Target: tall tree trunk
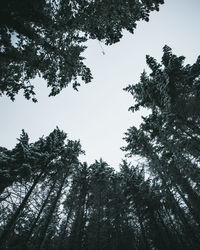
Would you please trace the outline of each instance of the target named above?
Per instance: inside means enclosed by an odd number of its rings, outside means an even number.
[[[188,208],[191,214],[199,226],[200,226],[199,216],[193,208],[192,208],[190,203],[185,196],[181,191],[179,187],[177,186],[179,185],[176,185],[176,189],[181,198],[182,198],[184,202]]]
[[[196,234],[196,233],[193,229],[189,223],[187,218],[186,217],[185,213],[181,207],[179,205],[177,201],[174,197],[174,196],[168,188],[167,189],[167,194],[169,201],[170,202],[172,211],[176,217],[177,219],[178,217],[182,225],[183,229],[184,232],[188,239],[187,242],[191,242],[192,245],[196,245],[195,244],[196,241],[198,245],[199,244],[200,244],[199,238],[199,234]],[[193,247],[193,249],[198,250],[196,249],[199,249],[194,246]],[[188,249],[187,247],[186,249]]]
[[[0,237],[0,245],[4,247],[4,246],[10,235],[14,226],[15,226],[17,220],[20,214],[24,209],[28,200],[32,193],[34,189],[38,183],[40,179],[43,174],[43,172],[41,172],[35,179],[35,180],[27,193],[24,198],[22,202],[10,220],[7,224],[5,228]]]
[[[173,242],[169,229],[166,225],[161,215],[159,210],[157,210],[156,213],[158,215],[159,221],[162,226],[163,230],[161,231],[164,233],[163,236],[166,246],[167,244],[168,249],[173,250],[177,250],[176,246],[174,246]]]
[[[56,206],[58,202],[59,201],[63,186],[64,186],[66,179],[68,175],[68,171],[63,178],[58,191],[56,196],[51,207],[47,216],[46,219],[44,226],[44,228],[41,233],[41,235],[39,239],[39,243],[37,249],[40,250],[43,248],[45,242],[46,236],[47,231],[49,226],[50,225],[53,214],[56,208]]]
[[[62,229],[61,234],[59,238],[59,243],[57,249],[57,250],[61,250],[63,249],[62,246],[63,241],[65,236],[67,227],[69,222],[70,216],[71,218],[72,211],[73,209],[71,205],[69,212],[68,212],[66,221],[63,228]]]
[[[135,198],[134,200],[135,205],[136,203],[136,216],[138,217],[138,221],[140,226],[142,241],[143,249],[148,250],[150,250],[150,248],[146,234],[146,232],[145,228],[143,224],[143,220],[142,215],[138,206],[136,202],[137,202]]]
[[[56,182],[55,180],[53,184],[50,188],[46,198],[43,203],[40,209],[38,214],[33,223],[27,237],[24,241],[24,242],[25,247],[28,243],[30,239],[35,228],[37,223],[40,218],[40,216],[44,209],[52,192],[55,186]]]
[[[78,208],[75,216],[76,216],[75,220],[72,231],[73,229],[72,235],[73,233],[74,237],[73,241],[72,241],[70,246],[70,250],[77,250],[81,249],[82,241],[83,231],[85,224],[84,217],[85,211],[86,193],[86,188],[82,187],[82,192],[80,195],[78,206]]]
[[[100,189],[99,194],[98,205],[97,210],[98,208],[97,217],[97,230],[96,234],[97,232],[96,237],[96,250],[100,250],[101,248],[100,244],[101,242],[101,225],[102,209],[102,192]]]
[[[192,213],[195,217],[195,218],[199,225],[200,223],[200,209],[199,211],[200,205],[200,198],[197,194],[193,189],[187,179],[183,176],[182,175],[179,169],[175,166],[173,166],[173,171],[175,171],[175,178],[173,178],[177,183],[181,189],[182,192],[188,195],[188,200],[189,200],[192,207],[193,212]],[[176,182],[174,185],[176,189]]]
[[[174,232],[176,236],[177,249],[176,247],[177,250],[181,250],[185,248],[186,247],[185,240],[183,238],[182,234],[180,234],[180,233],[176,227],[175,223],[177,223],[176,219],[175,221],[174,218],[172,220],[172,215],[169,210],[166,206],[164,206],[166,215],[167,215],[168,219],[173,230],[173,234]]]

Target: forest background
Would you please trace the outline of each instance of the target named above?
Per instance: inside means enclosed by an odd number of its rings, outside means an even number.
[[[186,58],[186,63],[194,63],[199,53],[200,36],[198,30],[200,19],[199,14],[200,4],[198,0],[168,0],[165,4],[160,6],[160,12],[151,12],[149,22],[139,21],[133,35],[125,31],[120,42],[110,46],[106,46],[96,40],[87,42],[88,47],[84,54],[86,65],[91,69],[93,76],[92,82],[86,85],[84,84],[79,88],[79,92],[74,91],[71,86],[65,89],[57,96],[48,98],[50,90],[46,88],[46,84],[44,80],[38,78],[34,81],[38,98],[38,103],[33,103],[24,99],[23,94],[16,96],[15,102],[11,102],[9,98],[5,96],[1,97],[0,102],[0,108],[1,118],[0,129],[5,132],[0,134],[0,145],[9,148],[14,146],[22,128],[29,134],[31,141],[36,141],[41,135],[47,135],[57,126],[68,133],[70,139],[80,139],[82,145],[87,155],[80,158],[90,163],[101,157],[107,161],[107,163],[117,169],[119,164],[124,156],[124,153],[119,148],[124,145],[123,137],[126,130],[133,125],[138,126],[141,121],[141,117],[145,112],[132,113],[127,110],[132,104],[132,97],[122,90],[129,84],[134,84],[138,82],[141,74],[144,69],[149,71],[146,61],[145,56],[150,55],[160,61],[162,54],[162,49],[164,45],[170,46],[176,55],[184,55]]]
[[[58,1],[18,2],[23,8],[14,1],[3,1],[0,18],[1,24],[0,28],[1,36],[0,93],[9,96],[13,103],[5,96],[1,99],[7,119],[0,126],[6,126],[8,134],[2,133],[6,140],[0,149],[0,250],[24,250],[60,250],[64,249],[73,250],[122,250],[198,250],[200,243],[200,212],[200,171],[199,167],[200,137],[199,117],[200,97],[200,57],[197,50],[199,44],[197,11],[198,7],[197,1],[192,5],[185,1],[173,1],[173,5],[169,2],[161,15],[156,18],[156,13],[149,15],[153,29],[148,28],[139,18],[149,21],[148,11],[158,10],[162,0],[126,1],[89,1],[75,0],[67,2],[62,0]],[[90,70],[82,63],[82,59],[79,55],[83,48],[80,44],[85,40],[83,36],[101,39],[107,44],[118,43],[109,48],[101,42],[87,41],[88,48],[85,52],[87,66],[91,68],[97,80],[92,80]],[[134,34],[136,41],[124,32],[124,39],[120,42],[122,26],[133,32],[135,18],[141,21]],[[50,88],[50,97],[46,97],[45,81],[38,78],[29,82],[38,72],[42,74]],[[17,141],[8,137],[17,131],[19,125],[23,128],[17,136]],[[148,67],[143,71],[141,55],[145,58]],[[77,74],[88,84],[79,86]],[[14,31],[20,32],[18,36],[9,34]],[[80,141],[74,138],[80,131]],[[66,87],[70,82],[75,90],[71,91],[70,86]],[[17,93],[22,89],[24,96]],[[129,114],[123,111],[129,107]],[[157,50],[160,44],[160,54]],[[78,87],[80,92],[74,92]],[[124,151],[127,158],[124,160]],[[43,135],[38,133],[44,131]]]

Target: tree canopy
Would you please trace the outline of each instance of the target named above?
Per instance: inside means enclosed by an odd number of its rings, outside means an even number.
[[[200,134],[199,119],[199,101],[200,67],[200,57],[198,57],[196,62],[192,65],[183,65],[185,57],[173,55],[171,47],[165,46],[163,49],[163,57],[160,65],[151,55],[146,57],[147,63],[151,71],[149,75],[145,72],[142,73],[139,84],[129,85],[125,90],[131,93],[135,101],[135,105],[129,108],[134,112],[142,107],[147,108],[152,112],[147,117],[143,117],[143,121],[138,129],[134,126],[128,129],[125,135],[125,140],[127,144],[123,149],[129,156],[138,155],[143,157],[146,161],[146,167],[150,175],[158,179],[163,188],[168,192],[173,191],[181,198],[185,205],[192,215],[195,222],[199,225],[200,221],[200,216],[199,212],[200,200],[199,177],[200,179],[199,162],[199,138]]]
[[[111,250],[148,250],[153,249],[162,250],[198,250],[200,242],[199,219],[199,167],[192,158],[186,158],[185,152],[174,151],[170,156],[168,143],[163,144],[162,151],[157,152],[152,140],[148,140],[147,132],[139,130],[134,134],[132,129],[126,134],[128,145],[124,150],[131,151],[131,155],[135,153],[147,158],[146,162],[133,165],[126,160],[121,161],[120,171],[116,171],[101,159],[89,165],[85,162],[81,163],[77,157],[83,152],[79,141],[72,141],[68,139],[66,134],[57,127],[53,132],[33,143],[29,142],[27,133],[23,131],[17,144],[12,150],[0,148],[0,169],[1,183],[0,206],[1,219],[0,226],[0,239],[1,249],[17,250],[21,249],[32,250],[59,250],[63,249],[78,250],[92,250],[96,249]],[[28,171],[24,172],[27,167]]]
[[[147,54],[146,61],[151,73],[143,72],[138,83],[128,86],[124,89],[132,95],[134,103],[129,109],[132,113],[146,107],[150,112],[143,118],[139,127],[132,126],[126,131],[124,139],[126,144],[122,149],[128,158],[123,159],[117,171],[101,158],[90,164],[80,161],[79,156],[84,153],[79,140],[70,140],[65,132],[56,127],[47,137],[43,136],[34,142],[30,142],[29,136],[23,129],[15,146],[11,150],[0,146],[0,250],[66,250],[174,250],[198,250],[200,245],[200,166],[199,162],[200,144],[200,101],[200,55],[193,65],[184,64],[185,56],[176,56],[167,44],[163,49],[163,55],[160,63]],[[0,12],[0,54],[1,58],[0,73],[0,91],[14,100],[16,94],[22,89],[26,98],[36,101],[33,87],[29,81],[39,74],[47,81],[47,85],[52,88],[50,95],[56,95],[71,82],[76,90],[81,80],[87,83],[92,79],[90,71],[84,64],[81,55],[85,48],[83,43],[90,39],[97,39],[109,45],[118,42],[122,36],[122,31],[125,29],[133,33],[138,20],[148,21],[150,11],[157,10],[163,1],[150,0],[138,1],[106,0],[89,1],[83,0],[37,0],[33,2],[26,0],[19,1],[11,0],[3,0]],[[138,155],[142,159],[133,165],[128,159]]]
[[[114,1],[108,0],[87,1],[89,0],[72,0],[68,1],[62,0],[38,0],[34,1],[26,0],[1,0],[0,17],[0,94],[9,96],[13,101],[20,90],[23,90],[25,98],[37,101],[31,80],[38,76],[44,78],[47,82],[47,86],[51,88],[50,96],[57,95],[60,91],[71,83],[75,90],[82,82],[87,83],[93,79],[90,70],[83,62],[84,58],[80,55],[87,47],[83,44],[89,39],[97,39],[108,45],[118,42],[121,38],[123,34],[123,30],[127,30],[132,33],[136,27],[136,22],[140,20],[148,21],[150,11],[159,10],[159,5],[165,2],[162,0],[125,1],[121,0]]]

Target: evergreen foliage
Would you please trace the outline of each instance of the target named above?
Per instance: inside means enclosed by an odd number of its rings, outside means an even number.
[[[83,62],[84,58],[80,55],[87,47],[83,44],[89,39],[97,39],[108,45],[118,42],[122,36],[122,31],[127,30],[132,33],[136,27],[136,22],[140,20],[148,21],[150,11],[159,10],[159,5],[163,3],[163,0],[134,1],[130,0],[126,1],[122,0],[97,0],[93,1],[83,0],[37,0],[33,1],[29,0],[2,0],[0,12],[0,95],[7,94],[13,101],[20,90],[23,90],[25,98],[30,99],[35,102],[37,101],[34,90],[34,85],[29,81],[38,75],[47,81],[47,86],[51,88],[50,96],[57,95],[60,91],[71,83],[75,90],[82,82],[87,83],[91,81],[92,77],[90,70]]]
[[[57,127],[48,136],[39,138],[36,142],[30,143],[28,134],[23,130],[15,147],[10,150],[0,146],[0,250],[7,250],[123,250],[198,250],[200,243],[200,170],[199,166],[200,138],[200,56],[193,65],[184,65],[184,57],[174,55],[170,47],[164,46],[161,64],[150,56],[145,57],[151,73],[142,72],[139,83],[124,88],[133,96],[134,104],[129,110],[135,112],[142,108],[148,109],[151,113],[144,118],[139,128],[131,127],[125,134],[126,146],[122,148],[129,157],[140,156],[143,160],[134,165],[123,159],[118,172],[101,159],[90,165],[79,162],[79,155],[84,153],[79,141],[68,140],[66,133]],[[47,85],[52,88],[50,95],[56,95],[71,82],[76,90],[80,79],[87,84],[92,78],[90,71],[83,63],[81,55],[85,48],[82,44],[89,39],[97,39],[108,45],[118,42],[122,36],[122,31],[125,29],[133,33],[138,20],[148,21],[150,11],[158,10],[162,0],[125,1],[121,0],[70,0],[38,0],[34,1],[24,0],[2,0],[0,12],[0,93],[8,95],[13,101],[17,92],[23,88],[25,97],[36,101],[34,91],[30,81],[38,74],[47,80]]]
[[[39,249],[59,250],[63,249],[78,250],[110,249],[119,250],[148,250],[152,249],[161,250],[184,250],[199,249],[199,215],[198,206],[199,202],[198,167],[194,157],[188,156],[185,151],[179,151],[175,141],[171,150],[170,143],[150,139],[150,134],[153,130],[144,129],[148,116],[141,125],[140,130],[130,129],[126,135],[127,146],[125,150],[131,155],[138,154],[147,160],[135,166],[125,160],[120,164],[120,170],[117,172],[101,159],[90,165],[79,162],[78,157],[83,152],[79,141],[68,140],[64,132],[57,128],[45,138],[43,137],[33,143],[29,143],[28,135],[23,131],[17,144],[11,151],[1,147],[1,173],[14,171],[11,181],[5,183],[2,189],[0,204],[1,221],[0,226],[0,235],[1,249],[17,250],[21,249],[32,250]],[[25,175],[23,168],[28,165],[29,169]],[[159,128],[158,123],[156,129],[162,129],[163,125]],[[6,175],[1,175],[3,181]],[[179,138],[179,143],[183,139]]]

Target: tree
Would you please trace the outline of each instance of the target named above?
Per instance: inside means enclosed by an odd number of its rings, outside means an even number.
[[[200,216],[198,208],[200,205],[199,185],[198,184],[200,175],[199,168],[199,137],[200,133],[199,126],[199,112],[200,56],[193,65],[183,65],[184,60],[183,56],[179,57],[173,54],[171,49],[166,45],[163,49],[162,65],[158,63],[155,59],[149,56],[146,57],[147,63],[151,70],[149,75],[144,71],[141,76],[140,82],[135,85],[129,85],[125,90],[131,93],[135,101],[135,105],[130,108],[133,112],[139,110],[141,106],[148,109],[152,112],[146,117],[143,117],[143,121],[138,129],[134,127],[129,128],[125,137],[127,144],[123,149],[127,152],[129,156],[136,155],[140,155],[146,159],[150,174],[160,179],[164,189],[167,190],[168,196],[182,215],[182,221],[184,226],[193,239],[193,247],[197,248],[199,231],[195,229],[200,220]],[[184,204],[184,210],[188,209],[187,215],[181,212],[181,208],[176,205],[176,200],[179,196]],[[175,191],[175,200],[170,193]]]
[[[19,140],[18,138],[18,142],[13,150],[9,150],[5,148],[0,147],[0,166],[1,176],[0,193],[2,193],[6,187],[11,186],[13,182],[15,182],[27,179],[30,177],[31,171],[30,161],[31,149],[29,143],[29,138],[27,132],[26,134],[24,130],[22,130],[22,135],[21,133]]]
[[[36,103],[34,87],[30,80],[39,75],[47,81],[47,86],[51,88],[50,96],[54,96],[71,83],[74,89],[77,89],[81,82],[87,83],[91,81],[92,76],[89,68],[84,65],[81,53],[87,48],[82,44],[89,39],[97,39],[108,44],[112,44],[118,42],[122,36],[122,30],[126,29],[132,33],[136,27],[136,22],[140,20],[148,21],[150,11],[159,10],[159,5],[165,2],[162,0],[134,1],[130,0],[126,1],[120,0],[115,1],[101,0],[94,1],[80,0],[73,0],[69,1],[61,0],[57,1],[51,0],[37,0],[33,2],[29,0],[4,0],[1,2],[0,19],[0,58],[1,62],[0,67],[0,95],[7,94],[13,101],[20,90],[23,90],[25,98],[30,99]]]
[[[30,146],[32,150],[28,150],[29,154],[29,159],[31,170],[28,180],[23,176],[23,172],[18,171],[19,178],[14,180],[15,182],[17,181],[22,182],[26,181],[30,183],[30,184],[21,202],[17,208],[12,212],[11,216],[6,223],[1,233],[0,238],[1,245],[4,246],[11,235],[22,213],[26,207],[30,198],[33,197],[35,189],[45,181],[53,182],[58,183],[57,192],[52,202],[52,206],[50,207],[40,239],[38,245],[39,249],[43,244],[50,221],[51,222],[50,218],[54,212],[61,195],[63,187],[68,177],[71,173],[71,168],[79,162],[78,159],[79,154],[83,153],[81,146],[79,141],[68,140],[66,144],[65,141],[67,134],[57,128],[45,138],[41,138]],[[17,163],[22,165],[26,162],[27,158],[25,156],[28,154],[24,154],[24,144],[28,147],[28,137],[26,133],[23,133],[23,136],[21,136],[20,143],[23,141],[23,145],[19,144],[14,148],[15,155],[17,160]],[[14,182],[11,182],[10,185]],[[25,138],[26,140],[22,140]]]
[[[70,227],[71,227],[69,238],[69,246],[68,246],[70,250],[83,249],[85,242],[84,243],[85,238],[86,224],[88,220],[86,216],[87,211],[88,193],[89,186],[90,182],[89,175],[89,168],[86,162],[82,163],[84,164],[79,164],[79,166],[78,167],[74,169],[74,172],[72,176],[72,180],[71,191],[67,200],[69,207],[69,211],[71,211],[71,206],[73,206],[74,217]],[[59,250],[61,249],[61,244],[59,245],[60,249]],[[66,222],[68,223],[68,218]],[[65,233],[66,235],[66,231],[64,231]],[[69,214],[72,212],[68,213]]]

